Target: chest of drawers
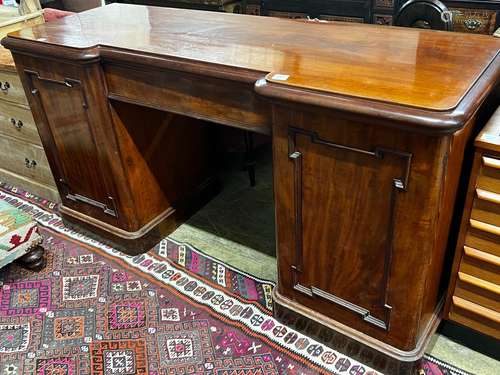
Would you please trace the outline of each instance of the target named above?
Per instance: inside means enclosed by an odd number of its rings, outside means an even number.
[[[59,197],[38,132],[21,83],[17,74],[10,52],[4,48],[0,48],[0,181],[17,186],[48,199],[59,202]]]
[[[499,109],[476,139],[474,162],[454,261],[451,281],[446,306],[445,316],[454,321],[496,338],[500,338],[500,135],[500,109]]]

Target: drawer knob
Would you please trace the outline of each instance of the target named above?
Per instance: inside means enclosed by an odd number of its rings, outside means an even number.
[[[5,81],[4,83],[0,82],[0,89],[5,92],[7,92],[9,90],[10,86],[9,82]]]
[[[21,120],[17,120],[17,121],[13,118],[11,118],[10,121],[15,128],[19,130],[23,127],[24,124],[23,123]]]
[[[34,160],[31,160],[27,158],[25,158],[25,164],[26,168],[30,169],[35,167],[37,164],[38,163]]]

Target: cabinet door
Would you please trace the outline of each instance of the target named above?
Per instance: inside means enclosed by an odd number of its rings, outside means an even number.
[[[35,99],[43,124],[37,125],[50,128],[51,139],[44,139],[44,145],[55,149],[55,152],[51,152],[52,158],[51,166],[62,197],[63,204],[85,214],[108,221],[118,217],[110,189],[106,184],[105,174],[109,175],[106,170],[100,150],[96,146],[95,138],[87,113],[88,105],[86,96],[80,80],[66,78],[62,80],[45,78],[33,71],[25,71],[32,95]]]
[[[286,288],[334,306],[342,308],[355,320],[359,319],[384,330],[389,330],[391,307],[388,297],[393,246],[393,234],[399,197],[406,191],[412,154],[407,152],[376,146],[365,148],[340,143],[328,138],[328,134],[319,134],[314,131],[288,127],[288,153],[289,162],[286,180],[280,182],[289,186],[277,191],[278,207],[282,205],[288,208],[284,211],[279,207],[276,215],[288,215],[293,218],[292,228],[282,228],[283,219],[278,216],[278,243],[287,235],[280,231],[286,230],[292,232],[293,244],[288,256],[291,267],[287,270],[280,269],[280,275],[291,271]],[[278,249],[279,256],[286,260],[286,248],[282,247]]]

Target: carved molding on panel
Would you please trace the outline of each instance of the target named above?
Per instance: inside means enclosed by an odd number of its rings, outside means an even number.
[[[289,151],[289,158],[294,164],[294,183],[295,231],[295,264],[291,266],[294,277],[294,289],[311,297],[320,297],[359,315],[365,321],[385,330],[389,330],[390,313],[392,308],[388,303],[388,287],[393,251],[393,235],[395,223],[395,208],[398,193],[406,191],[408,184],[412,155],[411,153],[376,146],[372,151],[335,143],[321,138],[316,132],[290,127],[288,135]],[[296,147],[296,139],[297,135],[307,136],[312,143],[328,147],[364,155],[379,160],[383,160],[385,155],[391,154],[404,160],[405,164],[402,175],[393,178],[392,190],[390,200],[390,215],[386,250],[384,256],[384,270],[381,300],[380,305],[384,312],[384,318],[380,319],[373,316],[369,310],[314,286],[305,286],[299,283],[299,277],[303,267],[302,216],[302,168],[303,154]]]
[[[62,179],[59,179],[60,184],[64,186],[65,194],[64,193],[65,198],[74,202],[78,203],[83,203],[102,209],[104,213],[117,218],[117,212],[116,208],[115,201],[111,196],[107,197],[110,204],[106,204],[95,200],[91,198],[72,192],[68,184]]]
[[[38,72],[29,70],[24,71],[30,78],[29,82],[30,84],[30,90],[32,95],[38,95],[38,90],[33,84],[33,77],[42,82],[55,84],[63,86],[70,88],[74,88],[78,85],[82,95],[82,104],[83,108],[87,109],[88,107],[87,100],[83,91],[81,87],[82,86],[81,81],[73,79],[68,78],[64,78],[64,80],[56,80],[48,78],[41,77]]]
[[[58,179],[59,183],[63,188],[65,198],[74,202],[83,203],[102,209],[105,214],[115,217],[118,217],[114,198],[110,196],[107,197],[109,204],[103,203],[94,199],[73,192],[70,186],[62,176],[64,176],[63,169],[56,157],[56,164],[58,171],[59,178]],[[86,110],[89,108],[88,103],[81,81],[69,78],[65,78],[62,80],[57,80],[40,76],[38,72],[30,70],[23,70],[28,77],[29,87],[31,93],[36,99],[40,105],[40,109],[44,107],[40,97],[39,92],[34,83],[34,79],[43,82],[63,86],[72,89],[76,89],[80,92],[82,100],[82,107]],[[47,124],[48,120],[44,113],[45,121]],[[87,124],[91,123],[87,115],[87,117]],[[52,138],[51,142],[55,145],[55,141]]]

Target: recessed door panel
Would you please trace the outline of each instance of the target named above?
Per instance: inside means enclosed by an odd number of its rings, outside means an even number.
[[[62,193],[62,199],[64,204],[92,216],[108,219],[117,217],[117,213],[113,203],[113,199],[105,182],[104,176],[105,172],[101,158],[101,154],[96,146],[95,138],[87,116],[88,104],[82,85],[78,80],[69,79],[59,80],[42,78],[35,72],[27,72],[30,82],[30,88],[44,116],[45,126],[50,127],[51,142],[57,151],[55,165],[51,166],[56,177],[56,181]]]
[[[392,240],[399,194],[405,194],[411,158],[409,153],[377,147],[365,150],[334,143],[313,132],[291,128],[289,135],[289,157],[293,166],[294,182],[295,236],[296,242],[295,263],[292,267],[295,289],[312,297],[325,299],[348,310],[380,328],[388,329],[391,307],[387,295],[392,253]],[[319,248],[331,250],[319,252]]]

